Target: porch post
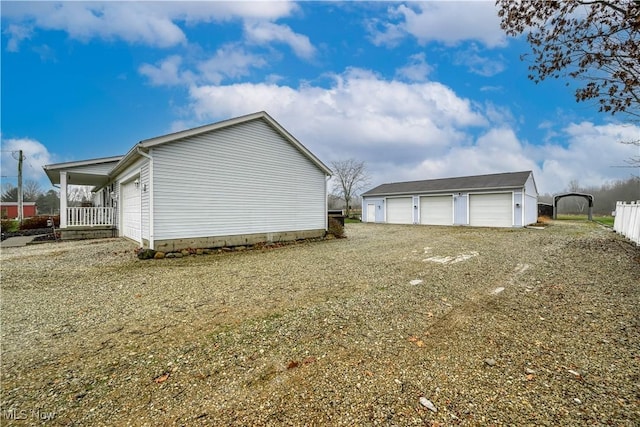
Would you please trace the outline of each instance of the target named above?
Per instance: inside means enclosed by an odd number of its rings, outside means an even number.
[[[61,171],[60,174],[60,228],[67,228],[67,171]]]

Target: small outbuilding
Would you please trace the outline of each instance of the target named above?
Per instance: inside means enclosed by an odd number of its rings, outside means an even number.
[[[232,246],[320,237],[327,231],[327,181],[331,174],[331,170],[293,136],[264,111],[137,142],[124,156],[47,165],[44,168],[52,184],[60,186],[60,226],[63,238],[85,238],[117,235],[131,239],[143,247],[162,251],[223,246]],[[93,204],[89,207],[67,207],[67,185],[93,185]]]
[[[19,212],[18,203],[16,202],[0,202],[0,212],[2,218],[15,219],[19,217],[18,212]],[[27,218],[32,217],[37,215],[37,207],[35,202],[23,202],[23,213],[22,217]]]
[[[531,171],[505,173],[383,184],[362,194],[362,222],[401,224],[447,225],[461,225],[495,227],[521,227],[537,222],[537,207],[538,191]]]

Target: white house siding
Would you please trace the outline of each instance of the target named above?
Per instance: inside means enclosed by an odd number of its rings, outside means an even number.
[[[537,222],[538,211],[537,210],[537,204],[538,200],[537,197],[532,196],[527,194],[525,197],[525,221],[524,225],[532,224]]]
[[[326,226],[326,178],[322,171],[272,128],[260,119],[153,147],[154,241],[212,236],[225,236],[305,230],[324,230]]]
[[[150,173],[149,162],[147,161],[141,166],[140,173],[141,203],[141,236],[143,240],[149,241],[150,237],[150,193],[151,189],[150,182]]]
[[[385,217],[384,198],[363,198],[362,203],[362,222],[376,222],[381,223],[385,221]],[[373,218],[369,218],[369,213],[373,213]]]
[[[537,213],[538,193],[534,182],[533,175],[530,175],[525,183],[524,212],[524,225],[532,224],[537,222]]]

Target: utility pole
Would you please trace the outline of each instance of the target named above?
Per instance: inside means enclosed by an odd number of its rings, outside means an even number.
[[[23,151],[19,149],[18,168],[18,183],[17,192],[18,214],[18,220],[20,225],[22,225],[23,217],[23,189],[22,180],[23,158]]]

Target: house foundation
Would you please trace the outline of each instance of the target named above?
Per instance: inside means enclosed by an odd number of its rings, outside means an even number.
[[[95,226],[91,227],[78,227],[59,229],[62,240],[78,240],[89,239],[110,238],[118,236],[117,229],[111,226]]]
[[[302,239],[310,239],[324,237],[327,231],[323,229],[317,229],[313,230],[289,231],[282,232],[262,233],[238,235],[226,236],[217,236],[193,238],[174,239],[156,240],[154,246],[155,251],[171,252],[189,248],[214,248],[250,245],[261,243],[273,243],[291,241]],[[144,247],[149,248],[148,241],[143,240]]]

